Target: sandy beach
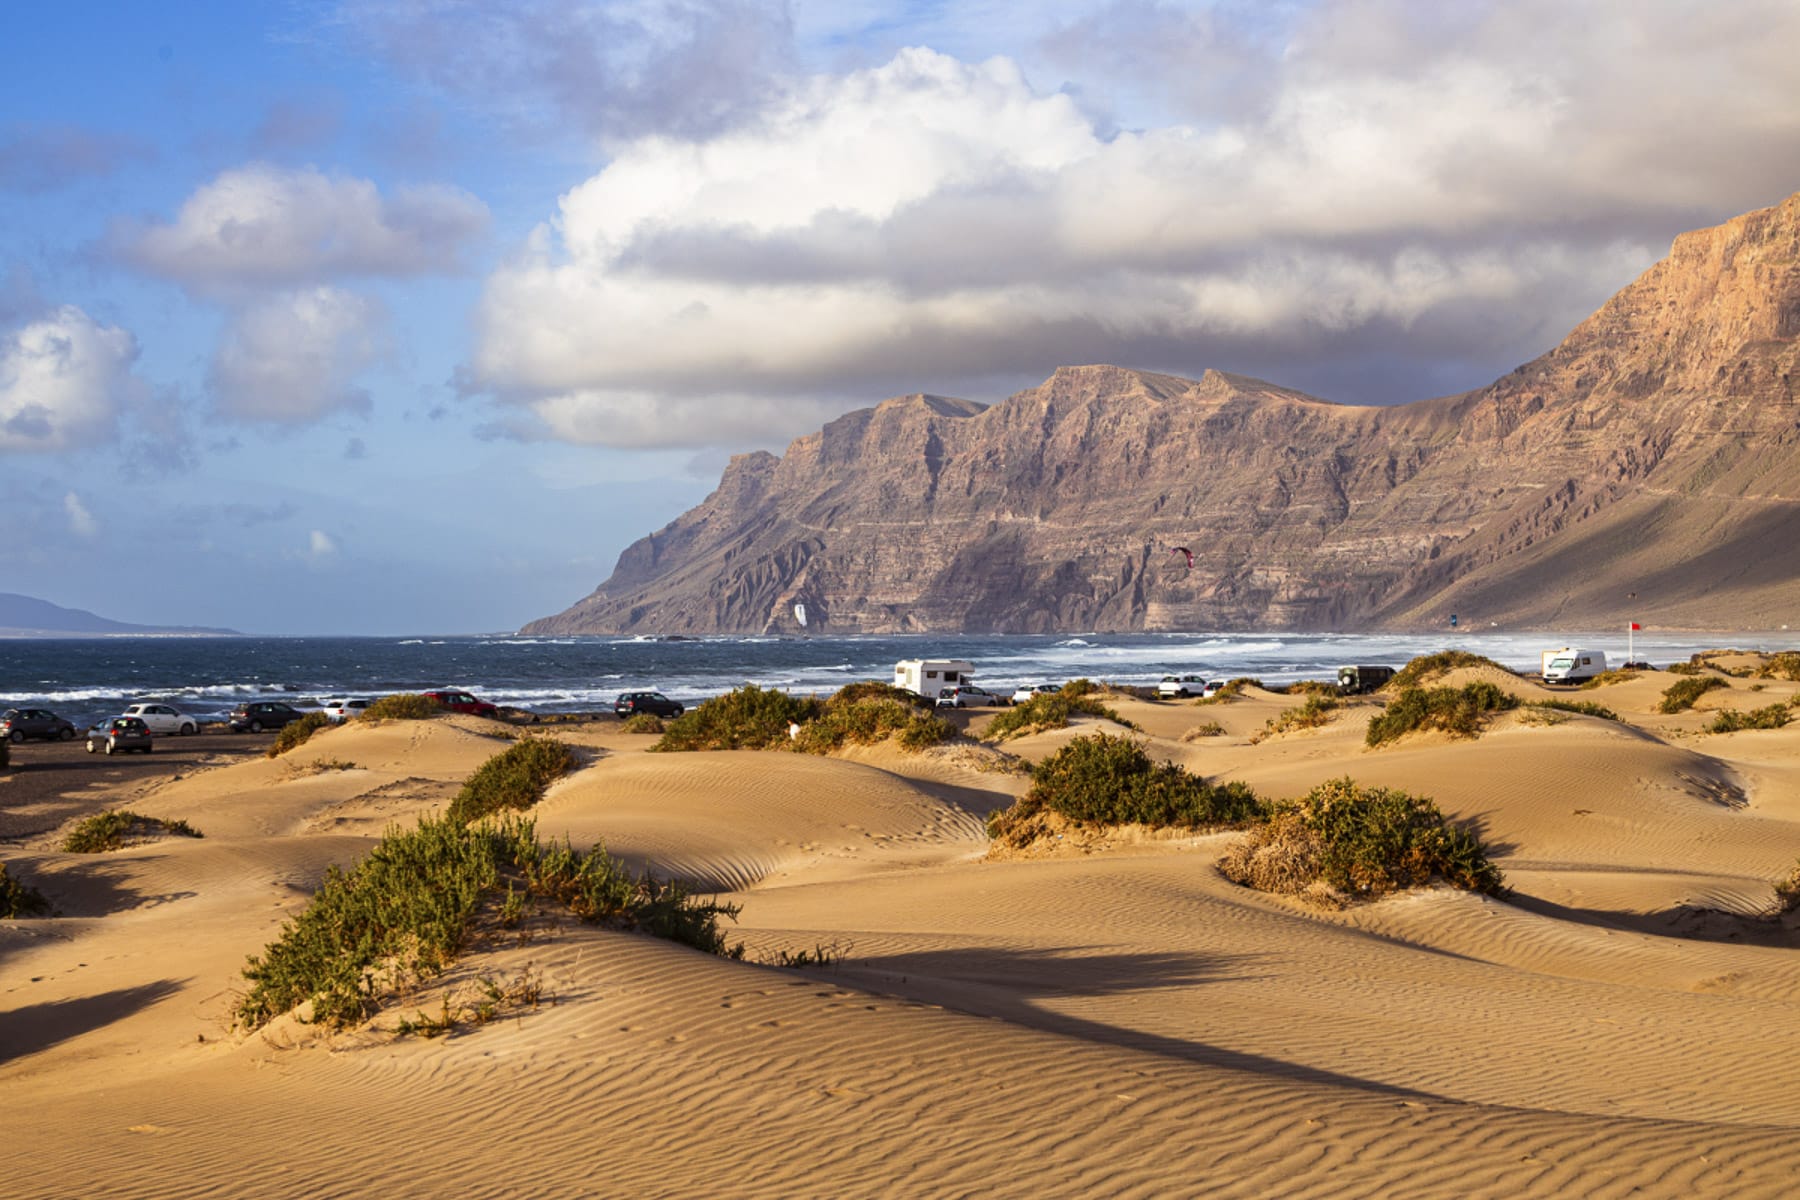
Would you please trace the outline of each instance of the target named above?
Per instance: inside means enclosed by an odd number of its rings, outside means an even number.
[[[1733,676],[1681,714],[1656,711],[1675,675],[1657,671],[1580,693],[1472,667],[1442,682],[1489,678],[1522,697],[1594,700],[1623,720],[1528,709],[1502,714],[1473,741],[1429,732],[1366,749],[1379,698],[1352,699],[1322,726],[1252,739],[1298,698],[1252,688],[1228,704],[1111,699],[1156,757],[1281,798],[1338,777],[1420,793],[1478,831],[1513,890],[1504,900],[1436,886],[1334,911],[1236,886],[1215,865],[1241,833],[1113,832],[991,854],[984,821],[1031,785],[965,742],[913,753],[889,743],[820,756],[763,750],[659,754],[611,717],[550,727],[582,760],[534,809],[539,830],[684,880],[742,909],[727,932],[746,954],[736,962],[644,936],[576,925],[472,948],[440,982],[345,1033],[282,1018],[253,1034],[232,1026],[244,966],[305,906],[331,864],[352,865],[394,824],[436,811],[517,729],[466,716],[330,728],[278,760],[260,756],[267,739],[167,739],[146,759],[89,758],[77,748],[19,745],[0,781],[0,861],[51,899],[59,916],[0,921],[0,1076],[16,1158],[0,1185],[4,1197],[345,1196],[1788,1196],[1800,1175],[1800,926],[1775,914],[1774,884],[1800,861],[1800,728],[1704,733],[1715,713],[1789,701],[1800,683]],[[398,1018],[438,1007],[442,988],[536,978],[543,999],[439,1038],[400,1035]],[[59,851],[73,823],[106,807],[189,822],[204,838],[160,837],[101,855]],[[1109,722],[1085,719],[1003,745],[1030,763]],[[783,954],[825,958],[824,965],[778,967]],[[978,736],[993,713],[956,714]],[[1183,741],[1209,720],[1223,732]]]

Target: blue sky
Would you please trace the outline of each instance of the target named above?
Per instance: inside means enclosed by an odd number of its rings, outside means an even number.
[[[456,632],[506,629],[569,605],[604,579],[621,548],[703,498],[730,453],[781,446],[841,412],[919,389],[995,402],[1069,362],[1109,361],[1192,375],[1211,367],[1245,372],[1347,403],[1396,403],[1478,386],[1540,352],[1666,250],[1673,234],[1777,201],[1800,187],[1800,13],[1791,2],[1430,5],[1410,2],[974,4],[392,0],[151,5],[75,3],[0,9],[0,500],[11,514],[0,587],[129,621],[226,625],[252,632]]]

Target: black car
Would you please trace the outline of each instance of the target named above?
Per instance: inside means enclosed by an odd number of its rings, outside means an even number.
[[[48,740],[72,740],[79,732],[74,724],[44,709],[21,709],[13,708],[0,713],[0,734],[16,744],[31,738],[40,738]]]
[[[622,718],[641,713],[649,713],[661,717],[678,717],[685,711],[682,705],[655,691],[639,691],[619,694],[614,703],[614,713]]]
[[[228,719],[228,726],[232,732],[261,732],[265,730],[279,729],[302,718],[305,714],[289,705],[281,702],[254,702],[240,705],[232,711]]]
[[[154,739],[147,725],[142,719],[133,717],[114,717],[101,722],[88,731],[86,746],[88,754],[103,752],[109,755],[138,751],[148,754],[154,750]]]

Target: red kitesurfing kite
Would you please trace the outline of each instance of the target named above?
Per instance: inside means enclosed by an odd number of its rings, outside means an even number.
[[[1182,546],[1171,548],[1170,554],[1182,554],[1185,558],[1187,568],[1191,571],[1193,564],[1193,553],[1188,547]]]

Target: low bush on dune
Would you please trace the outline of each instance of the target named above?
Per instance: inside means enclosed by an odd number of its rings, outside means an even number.
[[[1210,697],[1201,697],[1193,702],[1198,705],[1204,705],[1229,702],[1241,697],[1247,688],[1252,687],[1262,689],[1264,685],[1260,679],[1249,677],[1236,677],[1226,683]]]
[[[1591,716],[1616,722],[1621,719],[1616,712],[1595,702],[1576,701],[1556,699],[1528,701],[1529,708],[1545,709]]]
[[[1382,690],[1396,692],[1421,685],[1459,668],[1489,667],[1507,674],[1513,673],[1490,658],[1459,650],[1447,650],[1413,658],[1391,678]]]
[[[1784,651],[1773,656],[1759,666],[1754,674],[1761,678],[1777,678],[1800,683],[1800,652]]]
[[[1633,669],[1619,669],[1615,670],[1607,670],[1583,682],[1579,685],[1582,690],[1592,690],[1632,680],[1638,677],[1640,672]]]
[[[1748,711],[1721,710],[1705,728],[1705,732],[1719,734],[1743,730],[1783,728],[1794,718],[1791,708],[1785,702]]]
[[[665,725],[661,718],[651,712],[634,713],[625,719],[622,725],[623,732],[635,734],[654,734],[659,735],[665,732]]]
[[[1191,728],[1183,734],[1181,739],[1184,743],[1223,735],[1225,730],[1216,720],[1202,723]]]
[[[1664,714],[1674,714],[1690,709],[1700,696],[1709,691],[1729,687],[1725,680],[1715,675],[1697,675],[1678,680],[1666,688],[1656,710]]]
[[[132,839],[169,835],[199,838],[204,836],[184,820],[164,820],[124,810],[104,810],[79,822],[64,839],[61,848],[66,853],[98,853],[121,849]]]
[[[1312,679],[1302,679],[1282,685],[1272,685],[1265,689],[1277,694],[1290,695],[1303,695],[1336,699],[1340,693],[1334,684]]]
[[[1520,701],[1492,683],[1478,680],[1459,687],[1403,688],[1388,704],[1384,711],[1370,722],[1365,738],[1366,746],[1377,747],[1414,731],[1439,730],[1457,737],[1476,737],[1491,714],[1516,708]]]
[[[1776,914],[1782,914],[1800,911],[1800,861],[1797,862],[1786,878],[1776,883],[1774,888],[1776,897]]]
[[[563,742],[547,737],[526,737],[487,760],[467,779],[448,809],[447,818],[455,822],[467,824],[504,810],[526,810],[541,800],[548,784],[574,768],[578,761],[574,750]]]
[[[923,749],[958,736],[955,726],[937,715],[932,702],[914,693],[881,682],[871,681],[848,685],[825,700],[817,716],[804,725],[791,742],[792,748],[805,753],[826,754],[847,744],[872,744],[896,737],[903,748],[914,750]]]
[[[670,722],[662,738],[651,750],[664,752],[735,749],[766,749],[786,746],[790,740],[789,726],[814,720],[822,713],[824,705],[814,697],[796,697],[776,689],[763,689],[753,684],[746,684],[723,695],[709,699]]]
[[[418,981],[441,974],[458,956],[487,936],[518,929],[538,914],[566,913],[586,923],[651,933],[715,954],[741,957],[741,948],[728,948],[717,919],[736,917],[736,907],[700,901],[678,885],[631,874],[599,846],[586,854],[573,850],[566,840],[540,844],[532,821],[510,817],[469,826],[448,818],[426,817],[411,831],[392,826],[365,860],[347,872],[333,865],[306,910],[283,926],[280,937],[243,969],[251,986],[234,1007],[237,1022],[252,1030],[310,1001],[312,1021],[341,1029],[371,1017],[388,997],[403,994]]]
[[[1219,868],[1226,877],[1245,886],[1284,894],[1307,894],[1330,905],[1375,897],[1440,879],[1461,888],[1498,896],[1505,893],[1504,877],[1473,833],[1449,824],[1432,800],[1385,788],[1363,788],[1347,777],[1322,784],[1301,798],[1276,804],[1269,819],[1220,859]]]
[[[1327,724],[1331,719],[1331,714],[1341,706],[1335,695],[1312,694],[1303,705],[1284,710],[1268,721],[1264,728],[1251,736],[1250,740],[1254,745],[1273,735],[1301,729],[1314,728]]]
[[[1703,670],[1702,666],[1689,662],[1677,662],[1671,664],[1665,669],[1667,673],[1685,676],[1695,676],[1701,674]]]
[[[1038,831],[1036,818],[1049,811],[1071,821],[1097,825],[1135,824],[1194,827],[1237,824],[1261,816],[1264,804],[1242,783],[1213,784],[1174,765],[1154,762],[1137,740],[1103,733],[1076,738],[1032,770],[1033,787],[1009,808],[989,815],[988,835],[1017,846],[1030,841]]]
[[[1029,700],[999,713],[989,724],[983,736],[984,741],[998,742],[1039,732],[1067,727],[1072,716],[1083,715],[1104,718],[1131,730],[1139,727],[1099,700],[1096,688],[1078,689],[1075,684],[1087,684],[1084,679],[1068,685],[1058,692],[1035,695]]]
[[[305,743],[315,733],[332,723],[322,712],[305,714],[300,720],[291,722],[281,728],[275,740],[266,750],[266,757],[275,758]]]
[[[0,862],[0,919],[14,919],[36,916],[50,915],[51,907],[47,898],[35,888],[9,873],[6,864]]]
[[[392,720],[427,720],[444,716],[449,711],[429,698],[419,694],[402,693],[380,697],[360,714],[357,719],[367,721]]]

